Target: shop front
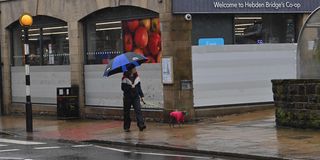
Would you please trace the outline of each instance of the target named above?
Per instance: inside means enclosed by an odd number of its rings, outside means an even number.
[[[201,1],[193,0],[173,0],[173,14],[180,15],[192,14],[192,53],[195,107],[222,106],[271,104],[273,100],[272,92],[271,79],[278,78],[296,78],[296,44],[301,27],[309,14],[320,5],[320,1],[314,0],[307,1],[301,0],[280,0],[276,1],[270,0],[205,0]]]
[[[200,2],[193,0],[173,0],[173,14],[191,14],[193,26],[192,35],[192,45],[199,45],[199,41],[204,38],[222,38],[225,44],[251,44],[274,43],[296,43],[299,32],[303,21],[306,17],[308,15],[320,5],[320,1],[314,0],[307,1],[301,0],[278,0],[280,1],[265,0],[204,0]]]
[[[121,73],[104,79],[103,74],[106,65],[114,57],[124,52],[134,52],[148,57],[148,62],[137,68],[142,81],[142,87],[144,91],[146,104],[142,107],[147,111],[155,111],[156,113],[148,116],[154,118],[163,118],[162,113],[170,110],[179,109],[189,111],[190,117],[194,116],[192,93],[192,87],[182,91],[180,82],[185,81],[192,82],[191,58],[191,23],[184,20],[183,16],[173,16],[171,8],[172,2],[168,0],[163,1],[153,0],[121,1],[96,1],[92,0],[84,1],[49,0],[35,1],[29,0],[25,1],[7,1],[1,2],[1,53],[1,57],[3,61],[3,81],[4,113],[24,112],[25,94],[24,66],[25,62],[23,48],[23,32],[18,22],[20,15],[25,12],[30,13],[35,20],[29,30],[30,56],[31,97],[34,113],[56,115],[57,96],[56,88],[75,86],[79,87],[79,108],[81,117],[122,117]],[[164,85],[161,73],[161,60],[163,56],[172,60],[171,73],[174,78],[170,83]]]
[[[272,101],[271,84],[270,79],[296,78],[296,43],[300,28],[310,12],[320,5],[320,1],[286,0],[275,1],[263,0],[204,0],[200,2],[196,0],[176,0],[98,1],[90,0],[84,1],[48,0],[36,1],[28,0],[26,1],[9,1],[1,2],[1,52],[3,80],[3,113],[23,112],[25,97],[23,42],[23,32],[17,21],[23,12],[29,12],[34,18],[34,25],[30,28],[31,94],[34,110],[40,113],[56,114],[56,88],[75,86],[79,87],[79,96],[80,116],[85,117],[93,117],[110,115],[121,117],[122,95],[120,87],[122,74],[115,75],[108,78],[103,78],[103,71],[112,58],[124,52],[135,52],[148,57],[149,61],[137,69],[142,80],[142,87],[146,94],[144,108],[163,113],[177,109],[188,111],[191,118],[195,116],[194,107],[265,103]],[[150,115],[154,117],[160,115]]]
[[[35,16],[33,25],[29,29],[29,40],[31,83],[32,83],[31,88],[33,94],[32,101],[33,103],[44,104],[56,104],[55,91],[57,87],[65,87],[71,85],[70,76],[69,47],[68,27],[66,22],[56,18],[45,16]],[[21,26],[17,20],[6,29],[10,30],[11,46],[11,77],[12,99],[13,103],[25,103],[25,59],[23,47],[24,34]]]
[[[143,55],[148,58],[148,62],[137,68],[141,78],[142,88],[145,93],[147,93],[145,98],[146,104],[141,106],[144,108],[163,108],[163,89],[161,81],[161,72],[160,63],[162,54],[161,53],[161,37],[159,17],[159,13],[149,10],[130,6],[119,6],[121,7],[106,8],[92,13],[81,20],[84,26],[85,52],[85,62],[84,66],[85,84],[85,92],[86,98],[85,102],[87,106],[114,107],[122,107],[122,91],[120,90],[120,86],[122,74],[116,75],[106,78],[102,77],[102,72],[111,59],[112,59],[116,56],[126,52],[134,52]]]

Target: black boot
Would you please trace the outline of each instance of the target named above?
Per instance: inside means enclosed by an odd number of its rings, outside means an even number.
[[[143,126],[139,126],[139,130],[142,131],[147,128],[146,127],[144,124]]]

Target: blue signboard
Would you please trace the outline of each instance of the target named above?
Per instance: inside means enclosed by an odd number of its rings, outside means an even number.
[[[320,6],[320,0],[172,0],[172,7],[173,13],[177,14],[194,13],[309,13],[311,12]]]
[[[200,38],[198,41],[199,46],[210,45],[224,45],[224,39],[222,38]]]

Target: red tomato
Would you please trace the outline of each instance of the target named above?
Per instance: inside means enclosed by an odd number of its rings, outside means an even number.
[[[161,37],[159,33],[153,32],[152,32],[149,38],[148,48],[151,53],[153,56],[157,56],[161,49]]]
[[[128,22],[127,20],[127,25],[130,31],[133,32],[136,30],[139,25],[139,21],[137,20],[129,20]]]
[[[151,26],[151,22],[150,19],[144,19],[140,21],[141,25],[143,26],[148,30],[149,30]]]
[[[126,33],[124,37],[124,48],[126,52],[128,52],[132,50],[133,46],[133,42],[132,37],[130,33]]]
[[[150,55],[150,53],[148,49],[148,47],[147,47],[143,48],[144,57],[145,55],[146,57]]]
[[[151,56],[146,57],[148,58],[147,63],[155,63],[155,59]]]
[[[141,55],[144,55],[143,50],[139,48],[135,48],[133,52]]]
[[[134,41],[137,47],[142,48],[146,47],[148,43],[148,33],[146,28],[144,27],[140,27],[136,30],[135,34]]]

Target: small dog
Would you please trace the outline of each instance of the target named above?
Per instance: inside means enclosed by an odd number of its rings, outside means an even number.
[[[174,127],[175,123],[176,125],[177,123],[180,128],[180,125],[184,123],[184,118],[187,114],[187,112],[183,111],[174,111],[170,113],[170,121],[169,126],[172,127],[170,126]]]

